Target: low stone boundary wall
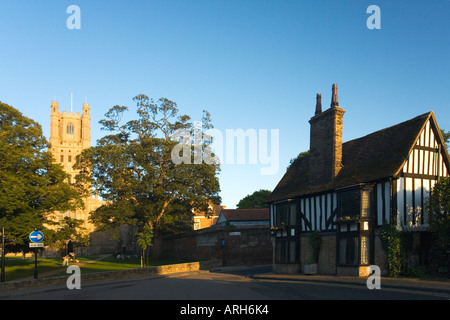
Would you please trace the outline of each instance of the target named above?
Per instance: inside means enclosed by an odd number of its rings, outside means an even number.
[[[157,275],[164,275],[168,274],[203,270],[207,270],[216,267],[222,266],[222,260],[211,260],[205,261],[195,262],[148,267],[144,268],[113,271],[101,272],[85,274],[84,276],[81,271],[81,288],[83,283],[87,283],[123,279],[127,279]],[[5,292],[19,290],[23,290],[47,287],[60,286],[65,286],[68,278],[72,274],[67,274],[67,276],[54,277],[31,280],[17,281],[12,281],[0,283],[0,292]]]

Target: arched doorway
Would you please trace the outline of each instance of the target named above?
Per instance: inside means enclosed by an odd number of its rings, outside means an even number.
[[[71,240],[69,240],[66,245],[66,252],[65,252],[67,256],[70,253],[74,252],[73,243]]]

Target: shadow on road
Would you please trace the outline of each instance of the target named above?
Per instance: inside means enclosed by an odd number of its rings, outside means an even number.
[[[271,273],[273,272],[272,265],[257,265],[255,266],[231,266],[219,267],[211,269],[210,270],[211,273],[222,273],[242,276],[246,277],[250,277],[257,274],[266,274]]]

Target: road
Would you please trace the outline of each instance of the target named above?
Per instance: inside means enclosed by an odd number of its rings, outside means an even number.
[[[303,281],[257,278],[251,277],[256,274],[262,274],[272,271],[268,265],[248,268],[225,268],[212,271],[204,271],[183,273],[154,277],[106,282],[102,283],[81,285],[81,289],[54,288],[49,290],[1,298],[5,299],[26,300],[180,300],[198,301],[213,300],[235,301],[240,300],[267,301],[272,300],[395,300],[427,300],[432,299],[449,300],[450,293],[441,291],[430,291],[418,289],[395,288],[383,287],[379,290],[371,290],[360,284]]]

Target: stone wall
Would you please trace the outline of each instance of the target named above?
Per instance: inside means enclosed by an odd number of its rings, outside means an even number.
[[[318,273],[323,274],[336,274],[336,236],[334,232],[329,234],[323,234],[321,237],[322,241],[321,242],[321,249],[319,254]]]
[[[378,234],[378,232],[375,232],[374,249],[374,254],[375,258],[373,263],[379,267],[380,267],[381,274],[382,276],[386,276],[388,275],[388,271],[386,266],[387,264],[387,258],[385,253],[383,247],[381,240]]]
[[[336,233],[324,233],[320,234],[321,238],[321,247],[319,253],[319,258],[318,263],[317,270],[319,274],[327,274],[332,275],[336,274]],[[300,237],[300,250],[301,272],[304,272],[304,265],[309,261],[312,254],[312,249],[309,243],[309,234]]]

